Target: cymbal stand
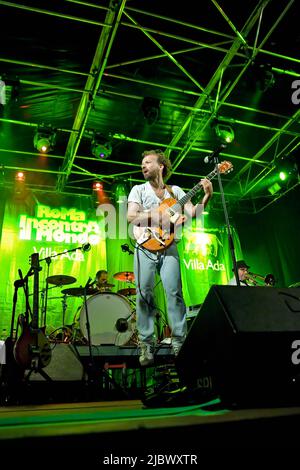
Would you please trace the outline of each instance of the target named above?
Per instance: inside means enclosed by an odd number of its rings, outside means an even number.
[[[67,294],[65,294],[63,295],[62,304],[62,314],[63,312],[62,319],[63,324],[62,329],[62,334],[63,340],[65,340],[67,336],[66,335],[65,318],[66,311],[67,307]]]
[[[46,315],[47,311],[48,295],[48,289],[49,289],[47,280],[49,276],[50,267],[51,261],[51,257],[46,257],[45,260],[47,264],[46,284],[46,288],[44,289],[44,293],[42,290],[42,320],[41,325],[46,325]]]

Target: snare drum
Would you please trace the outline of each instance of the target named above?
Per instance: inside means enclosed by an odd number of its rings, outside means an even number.
[[[90,328],[91,344],[94,345],[112,344],[121,346],[129,343],[135,332],[135,320],[134,313],[127,299],[115,293],[108,293],[106,292],[93,295],[87,299],[87,306]],[[86,320],[86,312],[85,305],[83,305],[80,312],[80,328],[84,337],[88,340]],[[122,323],[122,332],[118,331],[116,325]],[[126,330],[124,332],[124,322]],[[126,328],[126,319],[128,328]]]

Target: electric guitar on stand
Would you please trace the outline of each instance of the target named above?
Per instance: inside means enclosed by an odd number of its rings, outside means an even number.
[[[133,233],[138,245],[146,249],[151,252],[165,251],[174,241],[175,231],[176,225],[179,225],[183,223],[185,219],[182,213],[182,209],[187,202],[203,187],[200,181],[184,196],[179,200],[172,198],[165,199],[159,206],[158,210],[161,214],[166,213],[169,215],[170,223],[167,230],[160,226],[142,227],[134,226]],[[210,174],[206,176],[206,179],[211,180],[217,175],[218,171],[222,174],[227,174],[233,170],[232,162],[224,161],[217,165],[217,167]]]
[[[39,254],[34,252],[31,256],[31,268],[33,272],[34,279],[33,300],[33,305],[31,322],[28,321],[28,316],[20,315],[18,319],[20,326],[21,324],[22,331],[14,346],[14,357],[19,366],[23,368],[37,371],[45,367],[50,363],[51,357],[51,350],[49,342],[45,335],[45,327],[39,328],[38,322],[39,300],[39,272],[40,268],[39,263]]]

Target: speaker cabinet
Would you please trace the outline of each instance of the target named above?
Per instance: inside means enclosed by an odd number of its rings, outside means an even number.
[[[300,400],[300,288],[244,287],[214,285],[210,290],[192,325],[176,360],[176,366],[180,378],[187,387],[204,396],[218,397],[228,405],[261,405],[265,406],[298,404]]]
[[[64,382],[69,381],[80,381],[83,379],[84,373],[83,367],[81,362],[72,346],[64,343],[52,343],[51,345],[52,353],[51,360],[48,366],[42,369],[49,378],[54,381]],[[39,373],[34,371],[30,374],[29,381],[46,381],[47,378]]]

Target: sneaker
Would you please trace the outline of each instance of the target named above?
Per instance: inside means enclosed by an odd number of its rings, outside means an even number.
[[[148,366],[154,363],[153,348],[152,344],[143,342],[141,343],[140,344],[140,354],[139,361],[141,366]]]
[[[172,338],[172,349],[175,356],[177,356],[180,350],[183,343],[183,341],[175,338]]]

